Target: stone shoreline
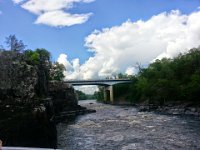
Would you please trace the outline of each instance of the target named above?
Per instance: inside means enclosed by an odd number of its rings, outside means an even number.
[[[192,116],[200,118],[200,106],[196,105],[198,106],[184,104],[176,105],[171,105],[173,104],[161,106],[155,105],[145,105],[141,104],[139,105],[138,106],[139,111],[151,111],[167,114],[175,115],[179,115]]]

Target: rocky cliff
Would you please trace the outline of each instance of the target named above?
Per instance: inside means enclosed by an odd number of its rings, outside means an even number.
[[[26,59],[23,53],[12,51],[0,51],[0,119],[0,138],[3,142],[3,146],[12,146],[35,147],[56,148],[57,138],[55,119],[55,116],[58,115],[62,111],[72,109],[77,107],[77,99],[73,88],[68,85],[61,82],[53,81],[49,85],[47,72],[42,65],[33,65],[26,61]]]

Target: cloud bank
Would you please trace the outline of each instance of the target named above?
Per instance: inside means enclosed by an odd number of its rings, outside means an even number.
[[[79,14],[71,14],[66,11],[74,7],[74,3],[81,3],[79,2],[85,3],[89,3],[95,1],[93,0],[14,0],[12,1],[16,4],[20,4],[21,7],[38,16],[38,17],[35,22],[37,24],[43,24],[55,27],[60,27],[71,26],[77,24],[81,24],[87,21],[92,14],[93,13]]]
[[[102,29],[101,31],[95,31],[85,38],[85,45],[94,55],[87,60],[84,64],[80,65],[78,58],[71,61],[68,60],[66,54],[61,54],[59,58],[58,57],[58,62],[63,63],[67,69],[65,73],[66,79],[85,79],[104,78],[108,76],[116,75],[120,72],[125,72],[128,74],[134,74],[137,70],[135,66],[137,62],[143,65],[147,65],[151,62],[156,59],[160,59],[164,57],[172,58],[180,53],[187,52],[191,48],[200,46],[200,10],[187,15],[181,14],[181,12],[177,10],[175,12],[174,10],[168,13],[164,12],[159,14],[151,17],[149,20],[145,21],[140,20],[133,22],[129,20],[120,25],[109,28]]]

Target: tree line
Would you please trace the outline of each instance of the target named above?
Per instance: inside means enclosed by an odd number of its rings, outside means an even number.
[[[164,58],[160,60],[156,60],[156,61],[152,63],[146,68],[139,67],[139,71],[137,75],[131,77],[132,83],[128,85],[124,84],[114,85],[114,94],[116,99],[122,97],[129,101],[133,103],[141,103],[145,102],[147,103],[154,104],[163,105],[170,102],[179,103],[187,103],[200,104],[200,48],[193,48],[186,53],[180,54],[176,57],[172,59],[168,58]],[[99,98],[102,97],[102,94],[98,92]]]
[[[65,66],[62,64],[57,63],[59,62],[52,62],[51,59],[51,55],[49,51],[43,48],[38,48],[34,50],[26,49],[26,45],[24,44],[22,40],[18,40],[16,36],[14,35],[8,35],[10,36],[6,37],[5,44],[6,42],[7,49],[2,46],[0,46],[0,52],[8,51],[11,52],[16,53],[17,56],[21,55],[26,62],[31,65],[36,66],[41,70],[44,69],[44,70],[48,70],[48,75],[50,80],[56,80],[60,81],[64,79],[64,75],[63,73],[65,70]]]

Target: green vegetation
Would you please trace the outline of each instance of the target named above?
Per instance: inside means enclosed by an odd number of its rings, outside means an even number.
[[[52,66],[50,70],[50,79],[53,80],[62,81],[64,78],[65,77],[63,73],[66,69],[64,65],[63,64],[59,64],[57,61],[56,63],[52,64]]]
[[[86,94],[81,91],[77,90],[76,91],[77,95],[79,100],[89,100],[96,99],[95,95],[91,94]]]
[[[99,91],[95,91],[94,95],[98,102],[99,101],[103,101],[104,99],[104,87],[100,86],[98,86]]]
[[[175,101],[188,102],[199,103],[200,89],[200,49],[195,48],[190,50],[187,54],[181,54],[177,57],[173,59],[167,59],[165,58],[161,60],[157,60],[153,63],[149,65],[149,67],[145,69],[141,69],[137,77],[135,77],[135,81],[132,86],[132,91],[134,91],[132,95],[133,101],[134,102],[140,101],[139,102],[147,100],[151,103],[163,104],[167,102]]]
[[[65,68],[63,65],[58,63],[59,62],[52,63],[51,60],[51,54],[46,49],[40,48],[42,49],[30,50],[25,50],[26,45],[23,44],[22,40],[18,40],[15,35],[11,35],[6,38],[5,44],[6,42],[8,49],[9,50],[4,49],[1,45],[2,48],[0,49],[2,60],[5,56],[5,61],[10,61],[11,58],[14,62],[14,59],[16,63],[24,64],[28,65],[34,69],[32,70],[36,70],[37,76],[38,77],[37,81],[36,90],[35,88],[38,97],[44,97],[49,94],[48,93],[48,86],[49,80],[56,80],[60,81],[63,80],[64,76],[63,71],[64,73]],[[16,73],[12,75],[13,76],[17,75],[16,74]]]
[[[199,96],[200,98],[200,48],[192,48],[188,53],[182,54],[173,59],[164,58],[161,60],[157,60],[153,63],[150,64],[147,68],[143,68],[139,67],[139,72],[136,76],[132,76],[131,78],[133,82],[129,85],[130,84],[120,84],[114,86],[114,91],[115,99],[123,98],[134,103],[139,103],[146,102],[148,103],[162,105],[169,102],[187,103],[200,104]],[[100,88],[99,96],[103,94]],[[125,75],[119,74],[123,77]]]

